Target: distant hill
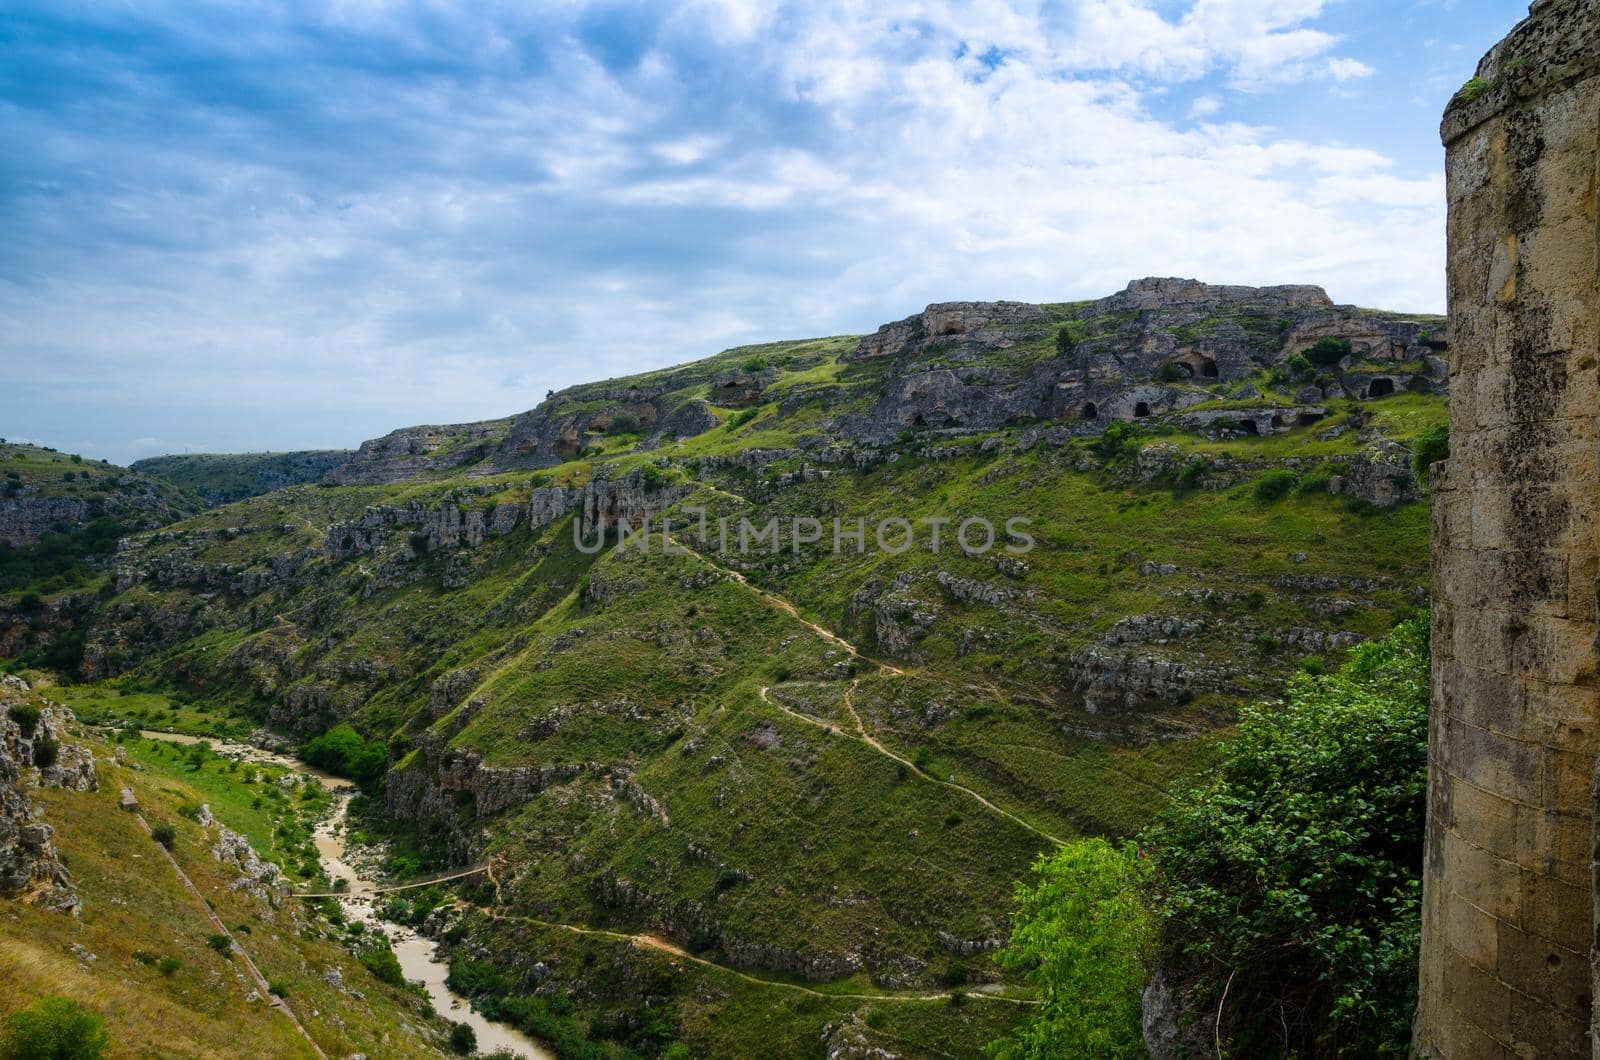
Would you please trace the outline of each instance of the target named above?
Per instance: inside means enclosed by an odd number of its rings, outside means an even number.
[[[214,454],[189,454],[158,456],[137,461],[131,466],[133,470],[171,483],[183,490],[191,491],[211,506],[229,503],[289,486],[319,482],[333,469],[348,461],[353,454],[352,450],[314,450],[274,453]]]

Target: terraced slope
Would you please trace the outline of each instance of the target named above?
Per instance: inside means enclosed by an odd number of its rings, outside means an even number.
[[[828,338],[734,350],[692,365],[557,393],[530,413],[493,423],[403,431],[367,444],[323,484],[250,497],[136,539],[105,575],[104,599],[83,625],[82,678],[169,686],[300,740],[347,723],[387,761],[380,815],[423,863],[496,865],[493,887],[469,886],[451,927],[461,988],[572,1053],[661,1055],[677,1042],[695,1055],[808,1055],[874,1045],[900,1055],[970,1055],[1023,1012],[1028,998],[991,957],[1005,936],[1011,886],[1052,842],[1083,834],[1125,834],[1145,823],[1176,779],[1207,762],[1209,740],[1243,700],[1271,694],[1296,667],[1322,665],[1424,601],[1428,514],[1410,446],[1444,419],[1440,322],[1335,306],[1313,288],[1217,288],[1148,280],[1100,302],[1050,306],[960,303],[937,307],[864,338]]]

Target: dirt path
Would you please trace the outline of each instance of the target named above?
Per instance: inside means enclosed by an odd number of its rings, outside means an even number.
[[[840,648],[853,658],[874,665],[884,672],[899,676],[905,676],[904,670],[866,655],[854,645],[827,628],[804,617],[791,601],[753,585],[745,575],[734,569],[718,564],[674,536],[673,541],[687,552],[713,568],[729,576],[773,607],[785,613],[826,641]]]
[[[535,918],[482,910],[495,922],[521,922],[548,929],[624,942],[641,948],[650,949],[724,973],[757,985],[790,990],[823,999],[926,1003],[931,1002],[948,1002],[950,991],[928,994],[889,994],[826,992],[794,983],[762,977],[695,955],[663,938],[647,933],[632,934],[541,920]],[[966,996],[1011,1004],[1032,1006],[1040,1003],[1035,999],[1013,997],[993,990],[975,989]]]
[[[1057,846],[1064,845],[1063,840],[1038,828],[1019,816],[998,806],[974,790],[953,781],[942,779],[929,773],[885,746],[870,733],[854,707],[853,698],[860,681],[854,679],[844,694],[844,705],[856,727],[856,733],[843,732],[849,738],[858,740],[880,754],[900,764],[928,782],[964,793],[993,813],[1003,817]],[[802,714],[773,701],[769,696],[769,686],[762,686],[758,693],[762,701],[789,716],[834,733],[842,732],[836,725],[829,722]]]
[[[310,1035],[285,999],[273,993],[269,984],[247,952],[212,909],[207,901],[164,844],[156,843],[157,847],[161,850],[181,882],[201,905],[217,934],[227,937],[233,952],[238,955],[261,996],[268,1000],[269,1005],[287,1017],[318,1057],[327,1060],[327,1056]],[[136,818],[146,834],[153,835],[152,830],[142,813],[134,813]]]

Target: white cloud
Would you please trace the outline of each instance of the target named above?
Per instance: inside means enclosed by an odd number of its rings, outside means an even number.
[[[1369,77],[1376,73],[1372,67],[1356,59],[1343,57],[1330,58],[1327,64],[1327,73],[1335,80],[1340,82]]]
[[[1221,100],[1214,96],[1199,96],[1192,100],[1189,110],[1189,117],[1199,119],[1206,118],[1214,115],[1221,111],[1223,105]]]

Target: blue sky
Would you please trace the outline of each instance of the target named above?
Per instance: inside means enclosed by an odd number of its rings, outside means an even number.
[[[1411,311],[1443,309],[1442,106],[1488,47],[1525,14],[1525,3],[1495,0],[1081,0],[1063,3],[818,0],[812,3],[427,3],[34,5],[22,0],[0,9],[0,434],[123,462],[157,453],[349,446],[398,426],[491,418],[533,407],[548,389],[695,358],[738,343],[869,330],[939,299],[1057,300],[1105,295],[1138,275],[1179,275],[1232,283],[1320,282],[1336,300]]]

